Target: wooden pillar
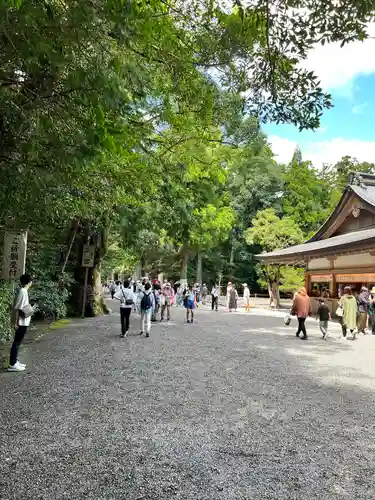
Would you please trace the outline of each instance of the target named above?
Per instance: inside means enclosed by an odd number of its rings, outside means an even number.
[[[336,283],[336,276],[334,272],[334,262],[336,259],[336,257],[331,257],[327,260],[329,260],[330,268],[330,273],[332,276],[332,280],[329,287],[330,295],[331,298],[336,298],[337,294]]]
[[[332,273],[332,280],[330,283],[330,297],[332,298],[336,298],[337,294],[336,277],[334,273]]]
[[[309,274],[305,272],[305,287],[308,295],[311,295],[311,278]]]

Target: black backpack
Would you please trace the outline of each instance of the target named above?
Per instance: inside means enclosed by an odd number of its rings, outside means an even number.
[[[147,310],[152,308],[152,306],[151,293],[145,294],[147,293],[143,293],[143,296],[141,302],[141,309],[143,310]]]

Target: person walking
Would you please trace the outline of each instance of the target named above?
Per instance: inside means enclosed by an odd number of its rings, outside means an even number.
[[[245,284],[247,283],[243,284],[244,289],[243,294],[245,311],[248,312],[250,312],[250,290],[247,284]]]
[[[203,305],[205,305],[206,304],[206,300],[208,292],[208,289],[206,284],[203,284],[201,292],[202,304]]]
[[[366,334],[366,330],[368,318],[369,300],[369,293],[367,287],[362,286],[361,291],[357,298],[357,306],[358,310],[357,321],[357,327],[358,333]]]
[[[371,290],[371,294],[369,298],[369,318],[371,323],[372,335],[375,335],[375,285]]]
[[[14,339],[11,347],[10,354],[8,372],[21,372],[25,370],[26,365],[18,361],[18,357],[19,349],[26,334],[29,326],[34,309],[29,302],[28,290],[32,285],[32,279],[29,274],[25,274],[20,277],[21,287],[19,291],[13,307],[13,311],[15,331]]]
[[[236,289],[234,285],[232,285],[229,292],[228,304],[229,312],[232,312],[233,308],[234,309],[236,313],[237,310],[238,294]]]
[[[140,305],[141,317],[141,322],[140,335],[143,335],[146,328],[146,337],[149,337],[151,332],[151,321],[152,315],[155,309],[155,299],[151,289],[151,285],[148,281],[144,287],[142,294]]]
[[[163,303],[161,307],[161,317],[160,321],[163,321],[164,319],[165,310],[167,310],[167,321],[171,320],[170,319],[170,311],[174,294],[173,288],[172,288],[170,283],[168,282],[162,289],[162,294],[164,298]]]
[[[194,310],[197,306],[196,296],[196,292],[193,288],[192,286],[189,286],[185,294],[184,304],[186,309],[186,317],[187,323],[193,323],[194,321]],[[190,314],[190,318],[189,320],[189,316]]]
[[[155,307],[152,314],[151,320],[152,322],[156,322],[157,320],[156,316],[160,308],[160,302],[159,287],[155,285],[155,282],[152,288],[152,290],[153,296],[154,294]]]
[[[111,298],[114,299],[114,296],[116,292],[117,286],[116,288],[116,284],[113,280],[109,286],[110,291],[111,295]]]
[[[307,317],[311,315],[311,304],[310,299],[304,287],[302,287],[299,292],[295,297],[292,310],[297,317],[298,321],[298,328],[296,333],[296,337],[300,339],[300,333],[303,333],[301,340],[307,340],[307,335],[305,323]]]
[[[216,284],[215,283],[211,291],[211,295],[212,303],[211,302],[212,312],[215,308],[216,311],[218,311],[219,293],[219,286]]]
[[[131,314],[134,303],[134,294],[130,286],[129,281],[125,280],[123,284],[119,286],[117,291],[113,298],[120,301],[120,313],[121,333],[120,337],[124,338],[128,336],[129,329],[130,319]]]
[[[226,292],[227,306],[229,309],[229,301],[230,293],[233,287],[232,282],[228,282]]]
[[[342,330],[343,338],[347,338],[347,330],[349,329],[352,334],[353,341],[356,339],[357,313],[358,311],[356,298],[353,295],[352,290],[349,285],[344,288],[344,294],[341,298],[339,304],[343,311],[342,322]]]
[[[323,336],[321,339],[326,340],[328,336],[328,323],[331,318],[331,315],[329,309],[324,300],[324,298],[320,298],[319,301],[319,307],[317,313],[317,318],[319,321],[319,326]]]

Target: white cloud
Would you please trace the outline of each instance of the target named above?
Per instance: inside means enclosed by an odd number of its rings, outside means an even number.
[[[313,71],[319,78],[324,89],[329,90],[335,89],[348,96],[352,96],[354,78],[360,75],[367,75],[375,72],[375,59],[373,55],[375,52],[375,38],[369,38],[362,42],[358,41],[347,44],[341,48],[339,43],[334,43],[323,45],[317,45],[315,49],[311,51],[307,58],[303,63],[303,67]],[[375,33],[375,24],[371,23],[368,30],[369,36],[374,37]]]
[[[288,139],[275,135],[272,135],[267,138],[271,145],[272,150],[275,156],[275,160],[279,163],[289,163],[297,146],[297,142],[292,141]]]
[[[352,113],[355,114],[359,115],[364,113],[365,109],[367,108],[368,104],[366,101],[365,103],[359,104],[352,107]]]
[[[301,147],[303,159],[311,161],[316,168],[321,168],[324,163],[329,164],[333,164],[346,155],[356,158],[360,161],[375,161],[375,142],[358,140],[347,140],[339,137],[328,141],[312,141]],[[281,163],[286,163],[290,161],[297,143],[274,135],[268,138],[277,161]]]

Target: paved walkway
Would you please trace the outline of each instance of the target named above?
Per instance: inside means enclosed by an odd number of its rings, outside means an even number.
[[[65,329],[52,332],[25,349],[20,359],[28,363],[28,371],[21,374],[0,373],[0,499],[5,500],[102,500],[209,500],[297,500],[374,499],[375,405],[375,336],[361,337],[355,342],[337,340],[339,329],[333,324],[331,339],[322,342],[315,321],[309,321],[310,341],[304,342],[295,339],[293,327],[284,327],[282,314],[261,311],[248,314],[198,310],[196,325],[183,324],[183,311],[174,309],[172,323],[156,325],[149,339],[137,337],[138,321],[131,337],[120,340],[117,315],[74,323]]]

